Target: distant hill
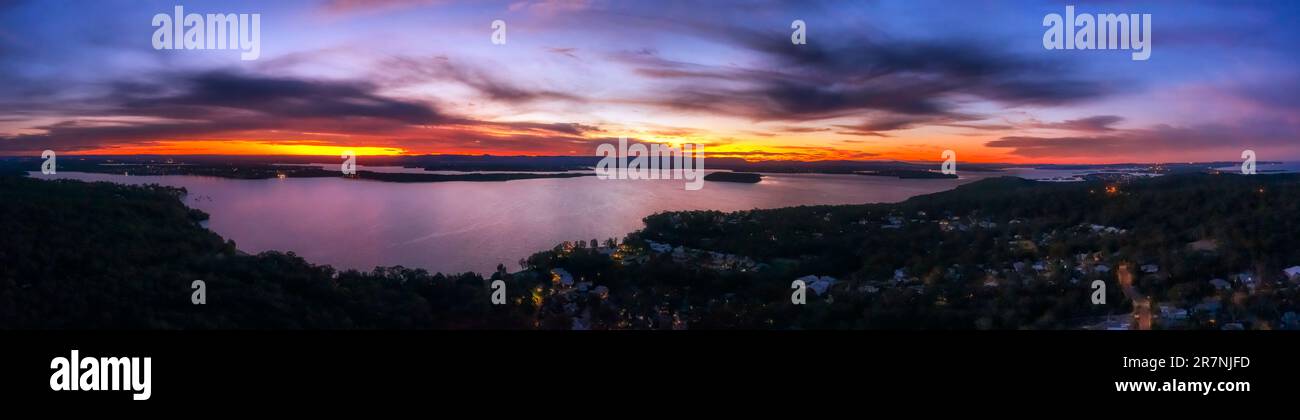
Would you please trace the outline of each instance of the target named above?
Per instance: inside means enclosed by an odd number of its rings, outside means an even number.
[[[754,173],[732,172],[713,172],[708,174],[704,178],[706,181],[744,183],[759,183],[762,179],[762,175]]]

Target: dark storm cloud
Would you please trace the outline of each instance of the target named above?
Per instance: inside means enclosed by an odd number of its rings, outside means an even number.
[[[840,131],[839,134],[866,136],[889,137],[884,132],[907,129],[932,125],[943,125],[948,126],[959,125],[963,121],[971,121],[985,119],[981,116],[948,113],[931,115],[901,114],[886,114],[868,118],[864,122],[854,125],[836,125],[847,131]]]
[[[71,151],[132,143],[145,143],[159,140],[210,139],[226,134],[263,130],[355,133],[364,135],[409,134],[409,130],[441,126],[453,127],[439,132],[462,137],[461,145],[488,143],[524,144],[521,138],[538,145],[580,139],[583,134],[601,131],[597,127],[571,123],[496,122],[446,116],[424,103],[387,97],[378,93],[375,85],[363,82],[314,80],[258,76],[234,72],[214,71],[154,78],[153,82],[120,82],[112,84],[105,94],[93,101],[97,106],[72,115],[63,115],[58,122],[30,128],[37,133],[0,137],[0,151],[24,151],[48,149]],[[507,134],[491,135],[475,133],[487,129]]]
[[[1102,132],[1116,130],[1112,126],[1124,120],[1123,117],[1112,115],[1100,115],[1095,116],[1052,123],[1046,123],[1038,124],[1034,127],[1040,128],[1057,129],[1090,132]]]
[[[416,84],[434,81],[453,81],[469,87],[491,100],[510,104],[546,100],[556,100],[580,102],[585,100],[578,95],[552,90],[522,87],[481,67],[443,57],[418,58],[398,56],[381,61],[376,77],[393,84]]]
[[[377,95],[373,85],[357,82],[320,81],[254,76],[228,72],[209,72],[187,76],[173,83],[183,88],[180,94],[164,94],[160,97],[153,97],[158,91],[142,92],[138,85],[116,91],[126,100],[121,103],[124,111],[155,116],[195,116],[190,111],[210,112],[215,108],[220,109],[249,111],[268,116],[296,118],[339,118],[362,117],[385,119],[414,124],[428,124],[441,122],[444,118],[424,104],[392,99]],[[153,89],[167,89],[167,86],[154,86]]]
[[[39,134],[23,134],[7,137],[0,137],[0,151],[9,152],[23,152],[48,149],[59,151],[77,151],[127,143],[145,142],[160,138],[182,137],[203,133],[223,132],[243,128],[242,126],[219,126],[210,122],[141,124],[108,125],[84,125],[74,120],[34,128],[43,132]]]
[[[550,123],[528,122],[498,122],[476,121],[473,123],[483,126],[489,126],[509,129],[516,132],[524,132],[545,133],[576,136],[580,136],[586,134],[603,132],[604,130],[598,127],[589,125],[574,123]]]
[[[672,108],[721,112],[757,120],[805,121],[852,115],[866,111],[893,115],[894,127],[863,131],[871,132],[912,127],[930,117],[936,122],[954,122],[962,98],[976,98],[1008,106],[1032,105],[1041,106],[1069,105],[1102,97],[1112,92],[1107,84],[1083,78],[1061,65],[1000,51],[972,40],[838,40],[826,38],[803,45],[793,45],[787,32],[761,32],[741,28],[698,25],[698,34],[757,52],[767,63],[748,67],[699,65],[661,59],[656,51],[646,50],[617,56],[642,76],[670,84],[664,95],[645,101]],[[882,125],[868,120],[866,126]]]
[[[819,132],[830,131],[830,128],[822,127],[782,127],[777,130],[786,133],[812,133]]]

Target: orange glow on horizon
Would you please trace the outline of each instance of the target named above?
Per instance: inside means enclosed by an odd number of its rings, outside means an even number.
[[[194,141],[160,141],[145,145],[135,145],[86,150],[70,153],[72,155],[308,155],[315,156],[340,155],[346,151],[351,151],[359,156],[390,156],[406,154],[406,150],[401,148],[360,146],[353,147],[321,144],[307,144],[299,143],[281,144],[242,140],[198,140]]]
[[[720,141],[701,136],[686,139],[679,136],[661,136],[652,140],[678,147],[685,143],[703,144],[706,157],[743,159],[747,161],[763,161],[780,160],[803,161],[846,160],[872,161],[941,162],[943,150],[950,148],[956,152],[958,163],[1053,164],[1090,164],[1121,163],[1123,158],[1095,159],[1076,157],[1024,157],[1007,151],[983,149],[981,142],[964,139],[960,142],[939,140],[899,139],[871,144],[842,144],[833,139],[731,139]],[[594,156],[594,149],[600,142],[589,138],[591,154],[580,153],[585,146],[574,148],[572,144],[556,144],[556,150],[505,150],[498,147],[453,147],[430,148],[404,146],[349,146],[316,140],[165,140],[68,152],[69,155],[247,155],[337,156],[349,150],[360,156],[388,156],[440,154],[512,156]],[[388,139],[387,143],[401,143],[400,139]],[[951,144],[944,148],[938,144]]]
[[[359,156],[385,156],[439,154],[489,155],[504,156],[578,156],[583,154],[558,151],[554,153],[480,149],[430,150],[415,150],[397,147],[357,146],[343,146],[313,142],[278,143],[249,140],[196,140],[176,141],[167,140],[142,144],[118,146],[69,152],[69,155],[279,155],[320,156],[340,155],[349,149]],[[879,147],[852,148],[740,143],[722,145],[705,145],[704,150],[706,157],[739,158],[750,161],[789,160],[798,161],[857,160],[941,161],[941,150],[925,148],[893,148],[889,150]],[[1008,163],[1023,160],[1014,156],[996,155],[958,150],[960,162],[979,163],[999,162]],[[667,142],[677,148],[690,141]]]

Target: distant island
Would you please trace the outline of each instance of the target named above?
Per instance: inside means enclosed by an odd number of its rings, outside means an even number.
[[[359,179],[388,182],[410,183],[459,181],[466,182],[492,182],[531,179],[556,178],[571,178],[587,176],[594,176],[594,173],[483,173],[449,174],[396,173],[365,171],[358,171],[354,177]]]
[[[762,175],[755,173],[733,172],[714,172],[705,175],[704,180],[708,181],[742,183],[759,183],[762,179]]]
[[[402,183],[445,182],[455,181],[472,182],[493,182],[528,179],[555,178],[570,178],[595,175],[591,172],[471,172],[452,174],[406,172],[383,172],[360,169],[355,174],[345,175],[337,168],[329,169],[319,166],[303,164],[282,164],[267,158],[234,158],[219,162],[208,157],[184,158],[117,157],[86,157],[74,156],[61,158],[58,162],[58,171],[65,172],[99,173],[140,176],[183,175],[204,176],[235,179],[312,178],[342,178]],[[8,159],[0,162],[0,168],[10,168],[27,171],[40,171],[39,161],[28,159]]]
[[[857,175],[895,177],[902,179],[956,179],[959,177],[955,174],[947,174],[926,170],[915,170],[900,169],[896,170],[890,170],[872,171],[856,172]]]

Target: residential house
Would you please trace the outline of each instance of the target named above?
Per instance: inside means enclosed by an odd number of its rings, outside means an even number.
[[[1300,266],[1294,266],[1283,270],[1288,279],[1293,282],[1300,282]]]
[[[828,291],[831,286],[837,282],[837,279],[827,276],[806,275],[797,279],[804,282],[807,287],[820,296],[824,296]]]
[[[551,270],[552,280],[553,284],[563,287],[571,287],[574,283],[574,279],[572,275],[563,268],[556,268]]]

